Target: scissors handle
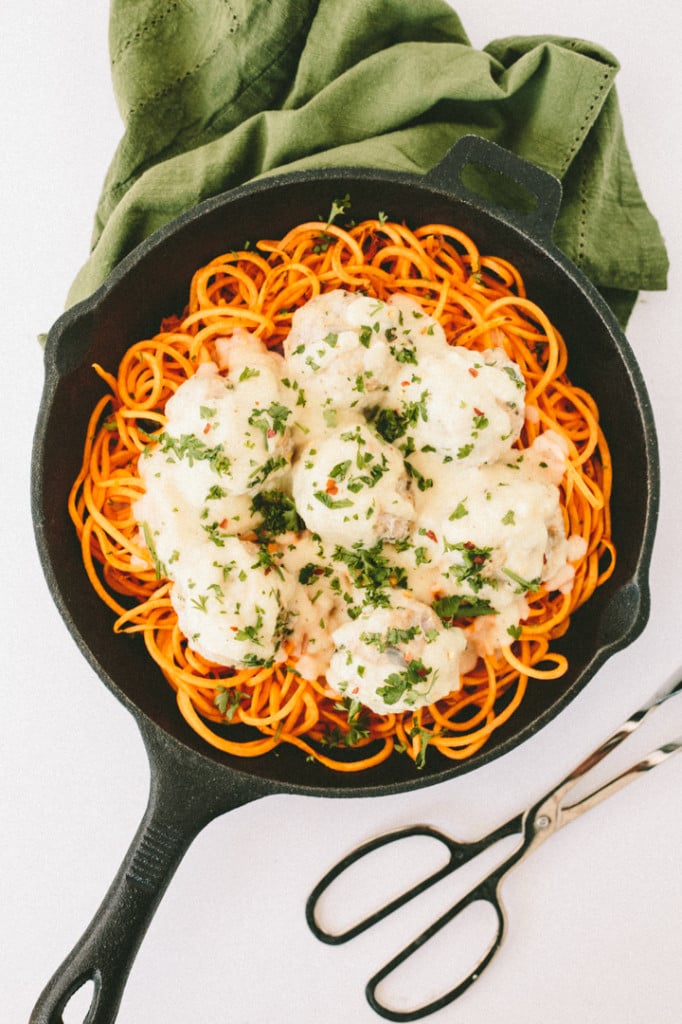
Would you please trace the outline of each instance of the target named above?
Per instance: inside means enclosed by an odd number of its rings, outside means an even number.
[[[475,982],[490,963],[502,944],[507,928],[507,918],[500,894],[501,883],[506,873],[516,863],[516,858],[512,855],[471,889],[456,903],[406,946],[369,979],[365,989],[366,997],[375,1012],[386,1019],[399,1022],[419,1020],[445,1007],[458,998]],[[381,1002],[377,994],[378,987],[406,961],[439,932],[468,908],[477,903],[486,903],[494,910],[496,921],[495,932],[476,962],[449,990],[423,1005],[407,1010],[392,1009]]]
[[[426,825],[416,825],[392,831],[378,836],[352,850],[327,872],[310,893],[306,905],[306,918],[309,928],[319,940],[335,945],[347,942],[385,918],[471,860],[498,841],[514,834],[521,834],[523,829],[523,815],[519,814],[483,838],[474,842],[458,842],[439,830]],[[447,859],[442,866],[426,876],[421,880],[351,926],[341,931],[329,931],[318,922],[318,909],[321,900],[333,883],[360,861],[382,847],[420,836],[438,842],[447,852]]]

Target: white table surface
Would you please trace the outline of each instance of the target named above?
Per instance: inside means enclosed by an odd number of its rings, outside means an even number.
[[[273,795],[217,819],[198,837],[176,874],[137,957],[120,1009],[120,1024],[208,1024],[370,1023],[379,1019],[363,1000],[364,981],[410,931],[409,914],[342,948],[323,946],[308,933],[303,914],[305,897],[322,872],[351,846],[385,829],[422,820],[471,839],[533,801],[646,699],[680,672],[681,544],[682,504],[680,326],[682,284],[680,7],[660,0],[633,6],[611,0],[512,0],[495,6],[466,2],[454,4],[475,47],[513,33],[574,35],[602,43],[622,61],[617,84],[631,154],[643,191],[667,239],[672,264],[668,292],[641,295],[628,332],[650,392],[659,432],[663,485],[658,535],[653,557],[651,618],[641,638],[610,661],[562,715],[521,748],[473,774],[404,796],[337,801]],[[35,553],[28,498],[30,444],[41,390],[42,364],[36,337],[58,317],[70,282],[86,256],[96,197],[121,130],[109,79],[106,3],[7,1],[0,15],[0,94],[3,107],[2,202],[3,496],[1,593],[5,664],[0,687],[0,1018],[14,1024],[27,1021],[37,994],[97,909],[147,802],[147,763],[136,725],[83,661],[51,602]],[[431,1019],[450,1024],[575,1024],[678,1024],[682,1002],[682,762],[672,760],[561,832],[511,875],[503,889],[510,919],[508,938],[495,964],[460,1001]],[[636,739],[636,752],[682,732],[682,700]],[[432,954],[443,977],[447,977],[449,953],[444,944]],[[83,1021],[84,1009],[73,1002],[64,1020]]]

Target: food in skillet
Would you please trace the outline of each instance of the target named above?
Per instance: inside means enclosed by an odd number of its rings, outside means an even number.
[[[566,377],[566,346],[543,312],[526,297],[520,275],[508,261],[480,255],[469,237],[441,223],[412,230],[382,217],[346,228],[322,221],[296,226],[285,238],[221,256],[195,273],[185,313],[165,320],[158,335],[130,347],[115,376],[97,367],[110,389],[93,412],[82,468],[71,495],[71,511],[92,585],[116,614],[115,630],[142,634],[148,649],[175,691],[182,716],[208,743],[238,756],[258,756],[286,742],[339,771],[361,771],[401,749],[421,765],[429,750],[457,760],[477,751],[521,703],[529,679],[560,678],[568,664],[551,643],[567,630],[571,615],[613,571],[615,555],[609,533],[610,460],[593,399]]]

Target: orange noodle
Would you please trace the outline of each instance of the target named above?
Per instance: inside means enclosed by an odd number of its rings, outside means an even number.
[[[472,240],[454,227],[431,223],[414,229],[378,217],[345,229],[323,221],[300,224],[279,240],[260,240],[257,246],[221,255],[194,273],[184,314],[167,318],[156,337],[139,341],[126,352],[115,376],[96,366],[109,392],[93,409],[81,469],[70,494],[69,509],[81,542],[85,568],[96,592],[115,614],[115,631],[142,634],[148,651],[176,693],[180,714],[207,743],[234,756],[256,757],[287,743],[335,771],[361,771],[388,758],[395,748],[423,765],[427,747],[448,759],[462,760],[476,753],[521,704],[529,679],[549,685],[565,673],[568,659],[552,650],[552,642],[567,632],[571,616],[612,573],[615,561],[610,525],[611,461],[593,398],[568,380],[566,344],[540,308],[527,298],[519,271],[505,259],[480,254]],[[569,454],[559,496],[566,534],[583,537],[585,553],[574,562],[575,575],[569,592],[540,590],[527,595],[529,613],[508,646],[480,659],[452,694],[427,707],[381,715],[364,708],[352,714],[323,679],[307,679],[297,672],[295,657],[269,667],[231,668],[210,663],[188,646],[171,602],[172,583],[160,576],[135,520],[133,505],[145,490],[138,472],[138,458],[165,424],[164,404],[201,363],[215,360],[215,341],[242,327],[278,351],[290,329],[293,312],[315,296],[339,287],[387,301],[396,291],[412,297],[442,325],[448,342],[478,350],[500,346],[518,366],[526,382],[526,418],[516,448],[525,449],[546,429],[562,436]],[[471,630],[470,620],[457,624]]]

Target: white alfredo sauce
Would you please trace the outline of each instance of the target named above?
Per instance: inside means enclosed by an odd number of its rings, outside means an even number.
[[[474,352],[448,344],[441,327],[408,296],[395,295],[388,303],[337,289],[313,298],[294,314],[282,357],[242,329],[216,343],[216,362],[203,365],[167,402],[165,428],[139,462],[146,491],[133,510],[159,574],[172,580],[171,598],[189,645],[210,661],[225,666],[271,665],[293,656],[302,675],[325,678],[331,691],[380,714],[416,708],[440,699],[460,686],[460,676],[481,654],[504,645],[527,612],[527,597],[543,583],[568,590],[574,577],[571,562],[583,554],[582,540],[566,537],[558,495],[567,457],[560,438],[547,431],[524,453],[513,447],[523,426],[525,385],[519,369],[500,348]],[[465,630],[456,623],[465,618],[474,624]]]

